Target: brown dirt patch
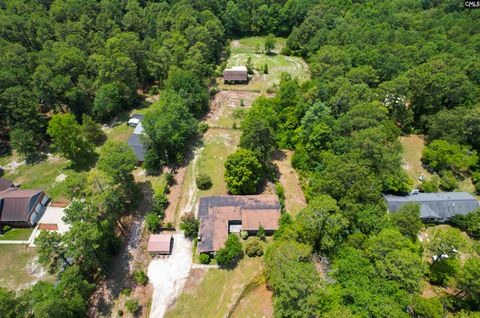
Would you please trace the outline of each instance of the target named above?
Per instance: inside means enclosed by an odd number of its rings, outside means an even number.
[[[187,167],[181,167],[175,172],[174,176],[175,182],[169,189],[170,192],[167,195],[168,199],[170,203],[165,212],[165,216],[164,221],[165,223],[170,222],[176,226],[176,213],[178,205],[181,201],[182,193],[183,193],[182,188],[185,176],[185,172]]]
[[[255,289],[243,298],[239,303],[236,308],[231,317],[234,318],[260,318],[264,317],[266,318],[275,316],[273,314],[272,292],[268,290],[265,284],[263,284]]]
[[[200,284],[204,278],[206,273],[207,273],[208,269],[198,268],[194,269],[191,269],[189,275],[188,279],[184,287],[183,292],[184,293],[191,293],[195,291],[195,290]]]

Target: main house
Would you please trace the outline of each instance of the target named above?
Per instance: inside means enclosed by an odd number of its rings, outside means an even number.
[[[132,149],[135,155],[138,162],[143,163],[145,160],[145,147],[141,138],[144,132],[142,124],[142,120],[144,119],[144,114],[133,114],[128,123],[128,125],[136,127],[128,140],[128,144]]]
[[[200,225],[198,241],[198,253],[214,253],[224,246],[225,241],[230,233],[239,233],[243,230],[252,235],[256,234],[261,225],[269,235],[278,229],[281,212],[278,197],[273,195],[254,195],[252,196],[220,196],[202,197],[199,204],[198,215],[200,221]]]
[[[10,182],[4,179],[0,179],[0,225],[9,225],[15,227],[32,227],[37,224],[45,212],[49,199],[47,195],[42,190],[26,190],[17,188]],[[10,183],[10,186],[6,186]]]
[[[229,69],[225,69],[223,73],[223,79],[225,84],[229,83],[233,84],[240,83],[244,84],[248,83],[248,71],[246,67],[244,66],[235,66]]]
[[[408,203],[418,203],[420,206],[420,216],[423,221],[443,222],[447,221],[452,217],[456,215],[465,215],[479,208],[480,206],[478,200],[468,193],[464,192],[441,192],[439,193],[423,193],[411,194],[406,196],[390,195],[384,195],[384,198],[387,204],[389,212],[393,213],[399,210],[404,205]]]

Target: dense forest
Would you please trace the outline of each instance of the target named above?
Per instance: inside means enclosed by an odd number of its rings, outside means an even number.
[[[227,160],[227,181],[238,176],[238,168],[254,171],[255,180],[228,188],[233,194],[255,193],[261,173],[274,180],[271,158],[275,148],[294,149],[293,165],[301,174],[308,205],[294,220],[284,212],[281,227],[265,256],[267,283],[274,293],[274,308],[276,317],[445,317],[445,312],[455,317],[477,317],[480,310],[480,262],[478,256],[461,263],[456,252],[465,249],[465,239],[457,229],[435,234],[427,248],[433,255],[449,254],[453,257],[429,263],[422,258],[423,246],[417,237],[421,227],[419,207],[411,204],[393,216],[387,215],[381,193],[404,193],[412,190],[412,182],[402,168],[400,134],[415,132],[426,134],[429,140],[422,160],[437,177],[424,185],[424,191],[455,190],[457,181],[470,176],[480,191],[480,171],[477,154],[480,149],[480,57],[479,10],[465,10],[461,1],[417,1],[413,0],[369,1],[302,0],[180,1],[64,0],[38,1],[0,0],[0,77],[0,139],[5,148],[12,147],[27,158],[47,145],[74,161],[91,140],[83,126],[105,121],[142,102],[141,90],[159,89],[161,98],[146,116],[147,169],[154,174],[164,165],[182,161],[188,142],[197,134],[198,119],[208,110],[208,85],[225,53],[224,46],[230,38],[251,34],[273,34],[289,37],[283,53],[302,56],[310,64],[312,79],[302,84],[285,73],[274,98],[259,97],[242,122],[240,149]],[[119,247],[120,216],[136,204],[136,190],[131,173],[135,164],[132,152],[113,142],[100,154],[97,171],[68,178],[73,198],[85,198],[70,206],[67,215],[73,229],[64,237],[44,235],[40,240],[40,260],[58,279],[57,283],[41,282],[19,294],[0,289],[0,313],[6,317],[84,317],[94,282],[109,272],[109,262]],[[420,297],[424,280],[439,286],[455,287],[458,292],[427,299]],[[455,225],[479,240],[479,210],[458,221]],[[57,131],[73,126],[74,152],[66,150]]]

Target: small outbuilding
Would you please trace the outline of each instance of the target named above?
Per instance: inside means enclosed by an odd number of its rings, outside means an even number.
[[[129,138],[127,142],[130,147],[133,151],[135,155],[138,162],[143,163],[145,159],[146,148],[142,140],[142,135],[144,134],[144,130],[142,125],[142,121],[144,118],[144,114],[133,114],[129,121],[127,125],[135,127],[135,128],[132,134]]]
[[[227,69],[225,69],[223,73],[223,77],[224,83],[229,84],[244,84],[248,83],[248,71],[246,67],[244,66],[234,66],[234,67]]]
[[[147,250],[149,253],[161,255],[170,255],[172,251],[173,245],[173,235],[169,234],[155,234],[150,236],[148,243]]]

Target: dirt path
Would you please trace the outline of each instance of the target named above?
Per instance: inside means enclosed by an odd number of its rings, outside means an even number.
[[[274,156],[274,162],[278,167],[280,175],[279,180],[285,191],[285,207],[287,212],[294,216],[302,209],[306,207],[307,205],[303,192],[301,188],[298,176],[295,170],[291,164],[291,160],[293,153],[289,150],[282,150],[276,152]]]

